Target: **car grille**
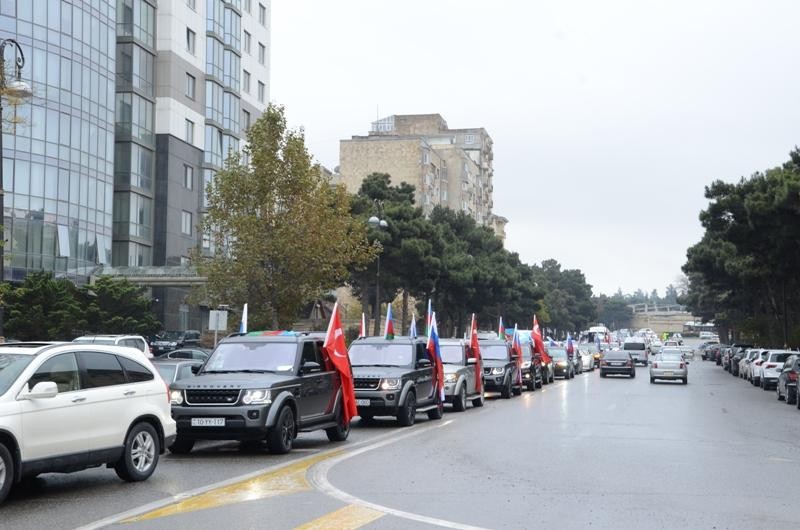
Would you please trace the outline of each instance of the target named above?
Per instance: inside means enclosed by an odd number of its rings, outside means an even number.
[[[185,391],[186,397],[186,403],[192,405],[233,405],[238,402],[240,391],[239,389],[190,389]]]
[[[379,378],[359,378],[354,380],[354,388],[362,390],[377,390],[379,386],[380,380]]]

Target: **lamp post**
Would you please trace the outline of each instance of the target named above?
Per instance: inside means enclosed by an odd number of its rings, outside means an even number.
[[[18,42],[10,38],[0,41],[0,88],[3,96],[21,100],[29,98],[32,94],[30,86],[22,80],[21,75],[25,61],[23,52]],[[5,73],[5,49],[7,45],[13,45],[15,49],[15,76],[8,82]],[[3,155],[3,131],[0,130],[0,213],[3,223],[5,218],[4,209],[4,180],[2,159]],[[0,244],[0,284],[4,283],[5,279],[4,244],[4,239]],[[0,338],[4,336],[4,305],[0,303]],[[0,129],[2,116],[2,97],[0,97]]]
[[[381,254],[378,252],[377,261],[376,284],[374,315],[374,335],[378,335],[380,331],[380,274]],[[380,230],[387,229],[389,225],[387,221],[383,218],[384,214],[383,202],[376,199],[374,203],[377,215],[371,216],[367,222],[370,227]]]

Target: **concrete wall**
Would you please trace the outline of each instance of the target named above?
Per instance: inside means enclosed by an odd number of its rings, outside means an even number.
[[[421,196],[421,185],[424,177],[422,165],[421,140],[417,138],[402,139],[373,137],[373,138],[357,138],[340,141],[340,161],[339,172],[341,176],[341,181],[351,193],[357,192],[364,178],[374,172],[387,173],[392,176],[392,184],[396,185],[403,182],[413,185],[417,188],[417,201]]]
[[[695,319],[689,312],[662,312],[640,313],[634,313],[631,328],[637,330],[643,328],[651,328],[655,333],[659,334],[665,332],[682,332],[684,324]]]

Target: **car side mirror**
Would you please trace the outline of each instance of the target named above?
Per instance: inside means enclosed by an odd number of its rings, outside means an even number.
[[[321,366],[319,363],[312,361],[307,361],[303,363],[301,371],[305,374],[310,373],[321,372]]]
[[[431,366],[431,360],[426,358],[422,358],[418,360],[416,364],[417,368],[426,368]]]
[[[191,366],[191,371],[194,375],[198,374],[202,365],[195,365]]]
[[[57,384],[54,382],[44,381],[36,384],[29,392],[25,393],[20,396],[23,399],[31,400],[32,399],[47,399],[55,397],[58,393]]]
[[[471,357],[469,358],[467,358],[467,365],[473,365],[477,364],[477,358]]]
[[[686,365],[688,365],[691,363],[687,360],[685,361],[684,361]]]

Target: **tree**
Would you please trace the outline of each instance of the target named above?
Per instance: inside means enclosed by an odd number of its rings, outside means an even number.
[[[84,286],[81,290],[81,295],[85,304],[84,318],[86,332],[100,334],[138,334],[146,336],[154,334],[161,328],[161,324],[154,316],[150,308],[151,301],[145,294],[144,288],[138,287],[126,279],[117,279],[106,276],[100,276],[94,284]]]
[[[284,107],[270,105],[259,119],[248,130],[245,162],[235,153],[228,158],[224,169],[216,174],[207,190],[209,206],[201,227],[214,247],[209,257],[195,251],[192,258],[200,273],[208,278],[205,297],[210,304],[249,305],[251,327],[288,327],[295,321],[303,304],[340,284],[347,278],[349,269],[367,264],[375,256],[367,241],[365,226],[351,217],[349,196],[342,186],[333,187],[323,176],[306,149],[303,131],[287,129]]]
[[[8,289],[5,294],[6,302],[6,332],[8,337],[25,341],[58,341],[71,340],[85,325],[78,289],[72,282],[66,279],[54,279],[52,274],[44,271],[30,273],[19,287]]]

